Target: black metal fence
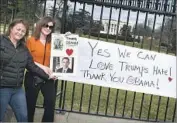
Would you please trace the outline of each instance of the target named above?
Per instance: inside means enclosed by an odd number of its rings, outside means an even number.
[[[155,51],[169,54],[176,55],[176,0],[1,0],[0,7],[0,32],[3,33],[7,30],[8,23],[17,17],[21,17],[27,19],[31,25],[31,34],[33,30],[33,24],[41,17],[46,15],[54,17],[56,20],[56,31],[61,31],[62,33],[69,31],[76,33],[83,37],[92,38],[126,45]],[[73,82],[59,81],[58,84],[59,97],[57,97],[56,106],[56,111],[64,111],[88,114],[92,115],[122,118],[156,122],[159,121],[165,121],[174,122],[176,114],[176,99],[167,97],[156,96],[143,93],[132,92],[123,90],[101,87]],[[42,104],[40,96],[37,104]]]

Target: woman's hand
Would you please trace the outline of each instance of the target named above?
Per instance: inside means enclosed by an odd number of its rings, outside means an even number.
[[[50,75],[48,76],[52,75],[52,72],[50,68],[49,67],[43,66],[42,68],[46,74]]]
[[[56,80],[57,80],[57,77],[53,75],[51,75],[50,74],[49,79]]]
[[[52,76],[52,70],[48,67],[36,62],[34,63],[41,68],[41,70],[42,68],[44,72],[50,76],[51,74]]]

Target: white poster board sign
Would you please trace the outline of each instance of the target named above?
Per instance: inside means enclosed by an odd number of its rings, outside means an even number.
[[[155,52],[136,48],[121,45],[112,43],[105,42],[97,40],[78,37],[77,35],[70,35],[66,37],[63,35],[56,34],[52,34],[51,65],[51,69],[53,70],[53,74],[59,78],[57,79],[65,80],[82,83],[95,85],[120,89],[151,94],[176,98],[176,57],[169,55]],[[56,44],[59,44],[57,49]]]

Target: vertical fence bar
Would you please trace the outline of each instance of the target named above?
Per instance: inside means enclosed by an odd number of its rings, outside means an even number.
[[[72,33],[76,32],[75,31],[75,20],[74,16],[75,18],[76,6],[76,0],[74,2],[74,9],[72,19]],[[79,33],[80,33],[80,32],[79,31]]]
[[[176,117],[176,107],[177,109],[176,105],[177,101],[175,100],[174,112],[173,113],[172,122],[174,122]]]
[[[117,89],[116,94],[115,104],[114,108],[115,106],[113,116],[116,116],[117,107],[117,103],[119,91],[119,89]]]
[[[173,34],[173,37],[175,41],[176,36],[176,29],[172,30],[175,31]],[[176,57],[176,48],[173,50],[175,50],[174,54],[175,54]],[[175,45],[175,47],[176,47],[176,46]]]
[[[136,20],[134,31],[133,34],[134,32],[133,36],[134,34],[133,39],[133,43],[132,45],[134,48],[135,44],[135,37],[137,30],[138,21],[139,17],[139,11],[137,11]],[[139,38],[139,35],[138,36]],[[140,42],[140,41],[139,40],[139,42]]]
[[[39,5],[38,0],[33,0],[36,2],[31,5],[35,8],[33,8],[33,12],[35,15],[31,17],[33,18],[32,21],[33,25],[32,26],[32,34],[34,32],[34,28],[35,28],[34,26],[36,19],[35,20],[36,16],[35,12],[37,11],[38,3]]]
[[[23,17],[22,18],[26,19],[26,2],[24,1],[20,1],[21,3],[20,2],[21,6],[23,6],[21,11],[23,11]]]
[[[63,102],[62,109],[64,109],[65,103],[66,91],[67,85],[67,81],[64,81],[64,89],[63,94],[64,92],[63,98]]]
[[[119,0],[119,4],[122,5],[123,1],[124,0]]]
[[[167,101],[165,110],[164,121],[165,123],[167,115],[169,104],[169,98],[168,96]]]
[[[81,113],[82,109],[82,105],[83,99],[84,88],[84,84],[82,84],[82,88],[80,101],[80,106],[79,110]]]
[[[129,8],[127,17],[126,30],[124,40],[124,45],[125,45],[128,39],[127,36],[127,32],[129,28],[128,24],[129,24],[130,11],[130,10]],[[131,31],[130,29],[129,31]]]
[[[94,4],[92,4],[92,9],[90,21],[89,30],[89,37],[90,39],[90,35],[93,23],[94,23],[93,17],[94,9]]]
[[[12,22],[14,20],[16,12],[16,4],[14,3],[12,3],[13,7],[12,8],[12,14],[10,22],[11,21]],[[15,1],[14,0],[14,2],[15,2]],[[17,2],[17,4],[18,4],[18,3]],[[14,5],[13,6],[13,4],[14,4]]]
[[[153,95],[151,95],[150,100],[149,108],[148,109],[148,113],[147,120],[149,121],[151,109],[152,99],[153,99]]]
[[[108,28],[106,41],[108,41],[110,29],[111,20],[112,16],[112,7],[111,5],[109,17],[109,21]],[[114,0],[112,0],[112,1],[113,1]]]
[[[144,4],[143,0],[139,0],[140,2],[140,8],[143,8],[143,2]]]
[[[152,5],[152,0],[150,0],[150,5],[149,9],[153,9],[153,5],[152,7],[153,3]]]
[[[159,6],[159,10],[162,11],[167,8],[164,8],[164,1],[166,1],[166,0],[162,1],[160,1]]]
[[[56,8],[56,0],[54,0],[54,4],[52,17],[55,18]]]
[[[166,12],[168,8],[167,9],[168,5],[168,0],[164,0],[166,1],[162,1],[162,10],[160,11],[165,11]],[[164,4],[164,2],[165,2],[165,3]]]
[[[146,6],[146,0],[143,0],[143,4],[144,2],[143,7],[144,9]]]
[[[88,109],[88,113],[90,113],[91,102],[92,100],[93,89],[93,85],[91,85],[91,87],[89,99]]]
[[[44,5],[43,12],[43,16],[45,16],[46,12],[46,4],[47,0],[44,0]]]
[[[127,91],[126,89],[125,95],[123,107],[123,110],[122,117],[124,117],[126,104],[127,96]]]
[[[63,101],[62,102],[63,98],[63,94],[64,90],[63,92],[64,88],[63,90],[64,86],[64,80],[61,80],[61,90],[60,88],[61,91],[59,104],[59,109],[62,109],[62,103]]]
[[[158,121],[159,112],[161,100],[161,96],[159,96],[158,104],[156,116],[155,121]]]
[[[159,10],[160,6],[159,5],[159,1],[161,0],[156,0],[156,10]]]
[[[149,8],[149,4],[151,3],[149,3],[150,1],[151,0],[147,0],[146,5],[147,10]]]
[[[2,25],[1,27],[2,23],[2,18],[1,20],[2,16],[3,11],[2,10],[3,6],[5,6],[4,3],[3,4],[1,0],[0,1],[0,36],[2,33]]]
[[[4,23],[3,29],[3,33],[4,35],[6,31],[7,21],[7,16],[5,16],[5,20],[3,21]],[[6,8],[5,9],[5,15],[7,15],[8,11],[7,13],[8,9],[7,11],[8,5],[8,0],[7,1],[5,4]],[[2,8],[1,7],[1,9],[2,9]]]
[[[148,13],[146,11],[145,21],[144,26],[145,31],[146,29],[147,23]],[[143,50],[144,41],[144,37],[145,37],[143,33],[143,38],[141,43],[141,47]]]
[[[171,37],[171,33],[173,33],[173,27],[174,17],[173,15],[170,27],[170,34],[168,36],[168,42],[167,49],[166,53],[168,54],[169,53],[170,43],[172,42],[173,38]]]
[[[144,92],[142,95],[141,105],[140,108],[139,119],[141,119],[142,110],[144,101]]]
[[[3,12],[2,8],[5,7],[5,3],[4,3],[0,0],[0,35],[3,34],[2,31],[3,29],[2,28],[3,24],[1,24],[5,22],[3,21],[2,20],[2,16]],[[0,55],[1,55],[1,54],[0,53]]]
[[[55,82],[55,102],[56,104],[56,99],[58,95],[57,94],[58,84],[58,80],[53,81]],[[61,94],[61,93],[60,92],[60,94]]]
[[[24,8],[24,17],[22,18],[27,19],[28,19],[28,14],[29,14],[27,10],[26,12],[27,9],[26,8],[30,6],[27,6],[28,4],[26,0],[23,1],[24,6],[23,10]]]
[[[67,6],[68,0],[64,0],[63,10],[62,17],[62,24],[61,33],[65,33],[65,32],[66,28],[65,30],[66,24],[66,20]]]
[[[98,114],[99,110],[100,101],[102,89],[102,87],[100,87],[99,90],[99,94],[98,98],[97,109],[96,114]]]
[[[159,44],[158,51],[159,53],[161,49],[162,38],[162,34],[164,29],[165,20],[165,16],[164,14],[163,18],[161,31]]]
[[[117,29],[116,36],[115,43],[119,43],[117,41],[119,33],[119,27],[120,23],[121,11],[123,9],[119,8],[119,12],[117,24]]]
[[[15,6],[14,4],[15,9],[14,10],[14,14],[13,19],[16,18],[18,10],[18,7],[19,3],[18,2],[20,1],[16,1],[14,2]],[[22,3],[21,2],[21,4],[22,4]]]
[[[108,92],[107,97],[106,106],[105,115],[107,115],[107,113],[109,102],[110,92],[110,88],[108,88]]]
[[[132,0],[128,0],[127,2],[128,4],[126,5],[131,6],[132,4]]]
[[[85,10],[85,1],[83,4],[82,14],[82,18],[80,19],[82,19],[82,23],[81,23],[83,27],[84,23],[85,15],[84,16]]]
[[[97,39],[98,41],[100,37],[100,31],[102,26],[102,22],[103,12],[103,5],[102,3],[101,8],[100,20],[99,25],[99,31]],[[104,0],[103,1],[104,3]]]
[[[151,37],[149,50],[152,50],[152,43],[154,36],[153,37],[154,33],[156,21],[156,18],[157,14],[155,14],[154,18],[153,27],[151,33]]]
[[[71,111],[73,111],[74,98],[75,94],[75,86],[76,82],[74,82],[72,91],[72,95],[71,106]]]
[[[131,113],[130,117],[133,118],[134,105],[135,103],[136,92],[134,92],[133,95],[133,100]]]
[[[176,0],[174,0],[173,9],[173,13],[176,13]]]

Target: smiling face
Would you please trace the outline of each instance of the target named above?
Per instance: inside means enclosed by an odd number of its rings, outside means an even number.
[[[45,24],[41,29],[41,33],[46,36],[50,34],[52,31],[54,26],[53,22],[48,22],[48,24]]]
[[[24,24],[20,23],[18,23],[10,29],[10,35],[9,35],[11,39],[15,40],[13,41],[18,41],[22,39],[25,35],[26,33],[26,26],[25,28]]]
[[[64,58],[62,61],[63,67],[65,69],[67,69],[69,66],[69,59]]]
[[[41,39],[42,37],[42,40],[45,40],[46,37],[46,41],[50,42],[51,40],[51,33],[55,32],[54,31],[55,22],[53,18],[47,16],[42,18],[36,23],[36,25],[33,35],[36,39]]]

